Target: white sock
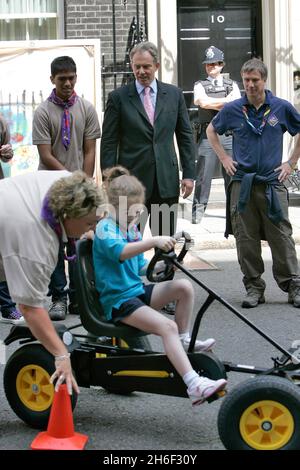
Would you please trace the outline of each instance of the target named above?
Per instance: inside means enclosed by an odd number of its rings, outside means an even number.
[[[192,370],[188,372],[183,376],[183,381],[184,381],[188,389],[192,389],[196,387],[199,383],[200,379],[200,377],[195,370]]]
[[[179,334],[179,339],[180,337],[181,342],[190,342],[191,339],[190,336],[189,332],[187,332]]]

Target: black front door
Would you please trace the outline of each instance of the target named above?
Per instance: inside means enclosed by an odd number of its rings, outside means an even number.
[[[216,0],[212,1],[204,0],[178,0],[177,4],[178,16],[178,67],[179,73],[178,84],[183,89],[192,120],[196,115],[196,111],[193,105],[193,90],[194,82],[205,78],[205,68],[203,64],[205,49],[213,45],[224,51],[226,65],[223,72],[230,74],[230,78],[238,82],[241,89],[240,69],[243,63],[254,56],[262,56],[261,11],[261,0]]]

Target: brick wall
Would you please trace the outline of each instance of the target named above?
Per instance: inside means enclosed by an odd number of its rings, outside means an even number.
[[[101,76],[104,81],[106,98],[109,91],[114,88],[114,79],[112,75],[113,63],[113,4],[112,0],[65,0],[65,39],[73,39],[88,38],[90,39],[99,38],[101,42],[101,53],[104,58],[106,75]],[[116,38],[115,36],[117,69],[119,70],[130,70],[129,66],[125,67],[125,61],[128,37],[130,27],[133,17],[137,16],[137,0],[115,0]],[[141,25],[144,21],[144,0],[139,0],[139,17]],[[123,74],[117,74],[117,87],[122,84]]]

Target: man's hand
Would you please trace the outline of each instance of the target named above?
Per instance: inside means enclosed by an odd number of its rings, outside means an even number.
[[[273,171],[278,172],[280,172],[278,178],[279,182],[283,182],[292,174],[293,170],[293,169],[288,162],[285,162],[280,166]]]
[[[237,162],[233,160],[231,156],[227,155],[223,158],[222,158],[221,162],[226,172],[229,176],[233,176],[236,172],[236,167],[238,164]]]
[[[1,159],[4,163],[10,161],[13,157],[13,150],[11,144],[5,144],[0,147],[0,157]]]
[[[184,199],[188,197],[192,192],[194,187],[194,181],[191,179],[183,179],[181,182],[181,194]]]

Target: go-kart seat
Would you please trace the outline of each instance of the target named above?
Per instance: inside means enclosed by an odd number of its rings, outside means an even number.
[[[81,320],[83,327],[90,333],[96,336],[101,336],[120,337],[124,339],[129,338],[146,335],[146,333],[132,327],[124,325],[117,326],[112,323],[106,321],[99,299],[99,295],[95,287],[95,280],[93,264],[92,247],[92,240],[83,239],[76,242],[76,252],[77,256],[75,266],[75,280],[77,288],[77,297]]]

